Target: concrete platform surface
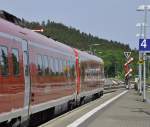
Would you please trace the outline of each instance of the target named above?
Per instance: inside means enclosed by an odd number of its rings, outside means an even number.
[[[138,96],[136,91],[128,91],[128,93],[123,96],[118,100],[114,102],[108,107],[102,111],[99,112],[90,119],[87,121],[82,125],[80,126],[93,127],[150,127],[150,104],[143,102],[142,101],[142,97]]]

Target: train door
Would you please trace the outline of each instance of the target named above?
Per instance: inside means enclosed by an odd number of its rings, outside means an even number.
[[[79,54],[77,49],[74,49],[75,56],[76,58],[76,63],[75,64],[76,68],[75,66],[76,70],[76,93],[79,94],[80,94],[81,90],[81,86],[80,75],[80,67],[79,58]]]
[[[31,89],[30,84],[30,80],[29,65],[29,55],[28,42],[25,40],[24,39],[22,43],[23,57],[23,61],[24,75],[24,81],[25,85],[24,83],[25,87],[24,97],[24,101],[25,115],[24,113],[25,117],[25,121],[26,120],[29,118],[30,112],[30,93]]]

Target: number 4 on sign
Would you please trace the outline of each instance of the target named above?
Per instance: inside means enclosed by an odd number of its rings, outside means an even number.
[[[142,47],[146,48],[147,46],[146,39],[144,39],[141,44]]]

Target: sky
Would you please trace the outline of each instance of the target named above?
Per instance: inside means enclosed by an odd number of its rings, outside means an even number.
[[[136,34],[139,33],[139,28],[135,27],[138,22],[143,22],[144,13],[142,12],[137,12],[136,10],[140,4],[150,4],[150,0],[1,0],[0,9],[3,10],[7,11],[18,17],[23,18],[30,21],[47,21],[49,18],[52,22],[53,21],[65,24],[65,25],[74,27],[78,29],[82,32],[90,33],[95,36],[106,39],[111,40],[118,41],[122,43],[129,44],[131,48],[138,48],[138,37],[136,37]],[[147,36],[150,35],[150,30],[147,30]],[[150,14],[148,16],[148,21],[149,23]]]

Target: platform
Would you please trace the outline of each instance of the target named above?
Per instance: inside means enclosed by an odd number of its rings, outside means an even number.
[[[99,127],[100,124],[103,127],[150,127],[150,104],[142,102],[142,98],[138,96],[136,92],[134,91],[129,91],[127,94],[122,97],[117,101],[112,104],[111,105],[111,106],[104,111],[97,114],[96,115],[95,119],[92,119],[94,120],[88,123],[90,124],[86,127]]]
[[[87,118],[86,115],[90,113],[93,110],[102,105],[106,102],[117,96],[123,92],[126,91],[122,89],[117,91],[113,93],[110,93],[105,95],[101,98],[91,102],[90,103],[80,107],[61,116],[53,120],[52,120],[45,124],[40,127],[78,127],[76,126],[83,127],[150,127],[150,104],[142,101],[142,97],[138,96],[137,92],[133,90],[131,90],[124,94],[114,101],[105,107],[98,110],[94,114],[90,114]],[[73,123],[77,122],[80,124],[75,124]],[[82,119],[85,118],[84,120]]]

